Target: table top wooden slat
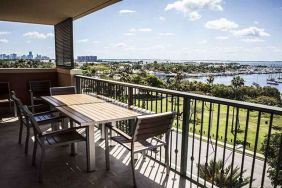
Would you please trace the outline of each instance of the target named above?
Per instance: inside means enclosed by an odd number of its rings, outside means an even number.
[[[53,106],[55,107],[62,106],[66,106],[82,104],[99,103],[105,103],[106,101],[97,97],[84,94],[72,94],[68,95],[64,95],[48,96],[43,96],[42,99],[49,103]]]
[[[57,109],[75,121],[79,124],[83,126],[93,124],[105,123],[109,122],[133,119],[142,114],[139,112],[134,111],[125,107],[123,107],[110,103],[106,102],[108,103],[95,103],[79,105],[63,106],[57,107]]]

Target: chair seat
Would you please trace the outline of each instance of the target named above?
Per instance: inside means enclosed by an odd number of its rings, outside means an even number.
[[[135,142],[134,145],[134,152],[138,152],[149,149],[153,149],[164,145],[167,144],[161,140],[157,138],[148,138],[150,139]],[[125,138],[122,136],[115,136],[111,138],[111,139],[117,142],[125,147],[129,150],[131,151],[131,140],[129,140]]]
[[[75,130],[73,130],[64,132],[54,135],[46,136],[44,140],[44,145],[49,146],[56,145],[58,145],[63,144],[61,145],[72,143],[81,141],[85,141],[86,140],[85,137],[84,137]]]

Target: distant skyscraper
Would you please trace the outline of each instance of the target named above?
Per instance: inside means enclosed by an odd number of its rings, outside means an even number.
[[[14,54],[10,54],[9,59],[13,60],[16,59],[17,59],[17,54],[13,53]]]
[[[78,56],[77,59],[78,62],[96,62],[97,60],[97,56]]]
[[[31,51],[30,51],[27,57],[27,59],[33,59],[33,55]]]

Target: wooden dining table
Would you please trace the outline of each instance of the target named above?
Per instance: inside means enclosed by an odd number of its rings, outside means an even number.
[[[111,123],[115,126],[116,121],[128,120],[137,118],[137,116],[142,115],[142,113],[123,105],[119,105],[99,98],[97,97],[84,94],[73,94],[69,95],[45,96],[44,95],[43,99],[62,113],[76,123],[81,126],[87,126],[86,132],[87,136],[87,145],[88,149],[87,158],[87,172],[94,171],[96,166],[95,151],[95,125]]]

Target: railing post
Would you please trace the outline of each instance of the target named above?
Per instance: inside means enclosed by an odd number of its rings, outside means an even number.
[[[128,106],[129,108],[132,104],[133,106],[133,88],[132,87],[128,87]]]
[[[133,89],[132,87],[128,87],[128,109],[132,104],[133,106]],[[132,134],[134,129],[133,125],[134,127],[134,120],[130,119],[128,123],[129,123],[129,133]]]
[[[182,176],[186,176],[187,167],[188,153],[188,143],[189,133],[190,109],[190,98],[188,97],[184,97],[183,104],[183,114],[182,131],[182,136],[181,153],[181,161],[180,172]]]
[[[81,92],[81,81],[80,77],[76,76],[75,79],[76,77],[76,90],[79,95]]]

